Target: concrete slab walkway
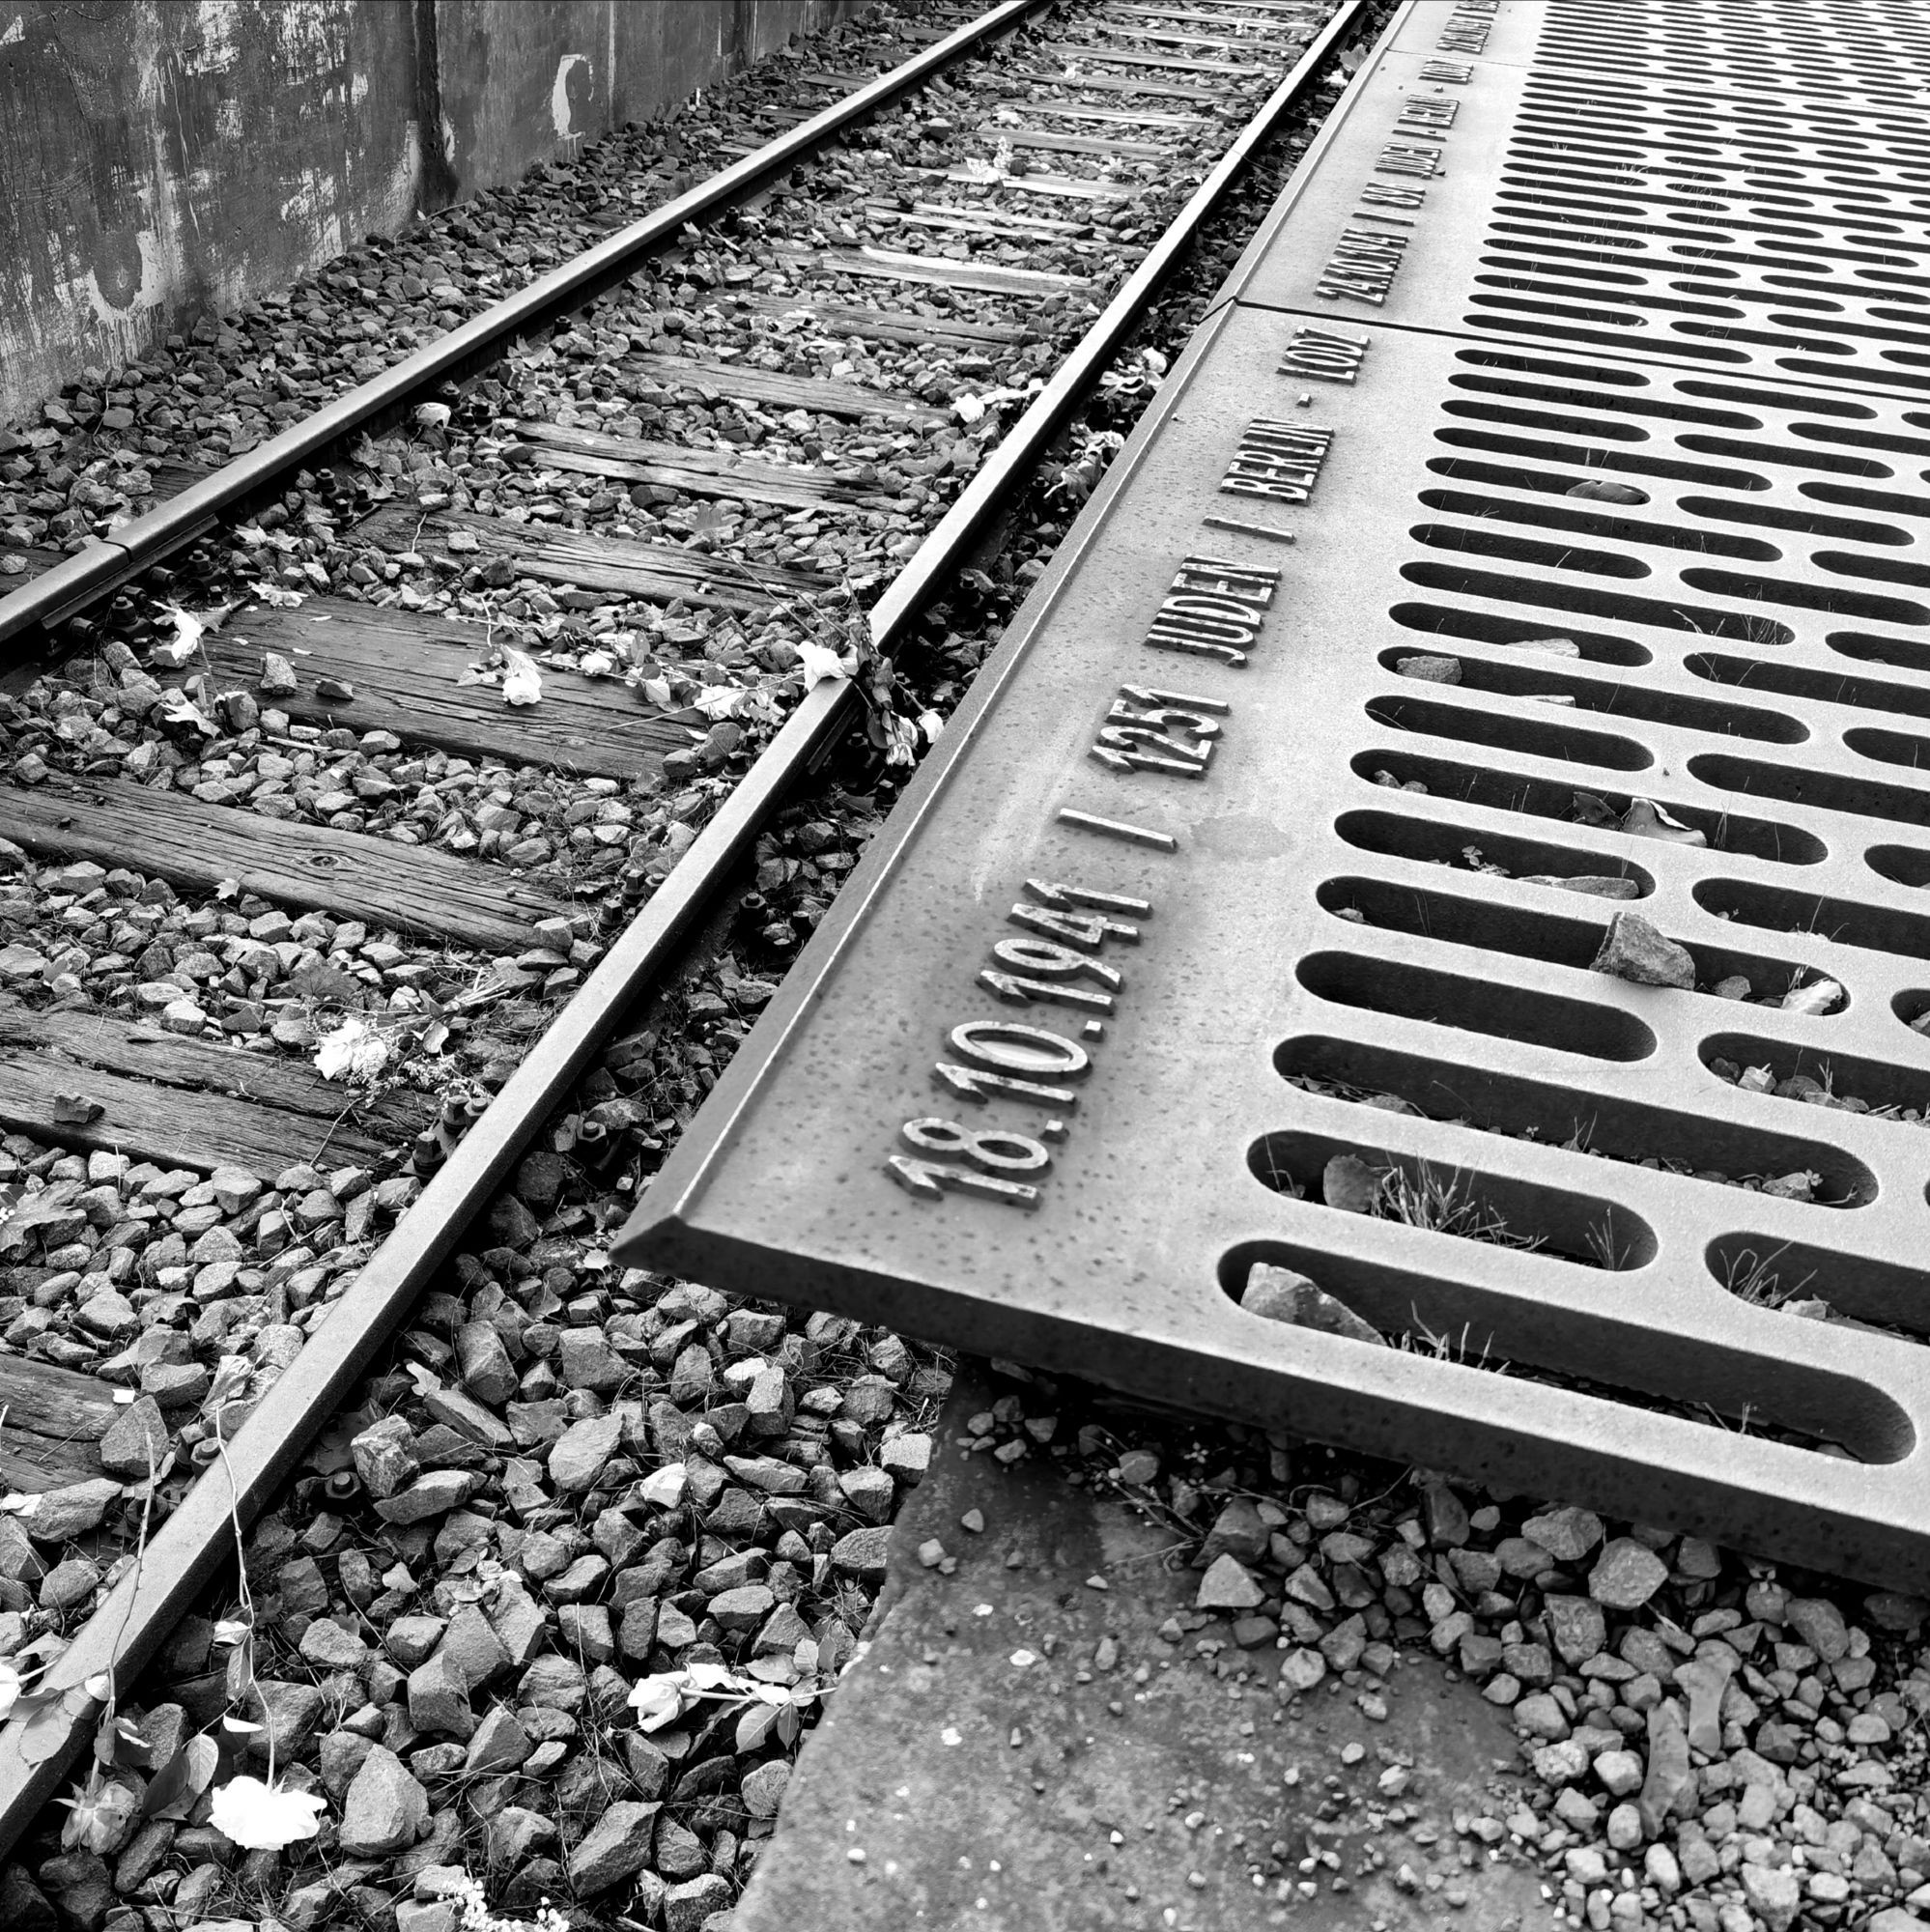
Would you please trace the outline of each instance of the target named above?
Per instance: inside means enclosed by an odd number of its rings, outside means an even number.
[[[1382,1693],[1386,1719],[1371,1719],[1353,1688],[1320,1688],[1291,1718],[1277,1691],[1279,1652],[1239,1650],[1222,1618],[1181,1634],[1168,1620],[1193,1609],[1199,1575],[1165,1567],[1178,1542],[1115,1500],[1087,1493],[1043,1458],[1008,1468],[955,1447],[968,1416],[990,1406],[994,1392],[968,1363],[947,1406],[932,1472],[905,1505],[868,1651],[848,1671],[787,1792],[779,1830],[732,1920],[736,1932],[899,1932],[911,1926],[995,1932],[1236,1932],[1289,1925],[1314,1932],[1408,1932],[1452,1921],[1490,1932],[1547,1922],[1541,1880],[1456,1827],[1513,1808],[1496,1776],[1517,1751],[1505,1715],[1424,1655],[1398,1667]],[[933,1538],[958,1560],[953,1576],[922,1566],[916,1551]],[[976,1510],[985,1525],[975,1534],[960,1520]]]

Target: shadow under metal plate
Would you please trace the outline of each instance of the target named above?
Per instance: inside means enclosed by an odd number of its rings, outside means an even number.
[[[1930,1042],[1910,1024],[1930,1008],[1930,728],[1927,431],[1880,370],[1862,393],[1563,341],[1400,324],[1253,292],[1293,251],[1291,219],[1249,251],[1240,295],[1204,325],[784,986],[637,1210],[620,1258],[1082,1375],[1151,1397],[1576,1501],[1904,1589],[1930,1590]],[[1256,1262],[1298,1269],[1409,1350],[1263,1321],[1236,1301]],[[1700,991],[1634,984],[1589,969],[1611,915],[1626,907],[1689,950]],[[1346,1212],[1322,1200],[1328,1162],[1354,1154],[1389,1188],[1453,1190],[1408,1221]],[[1521,63],[1578,9],[1500,4],[1490,23]],[[1484,9],[1417,7],[1356,86],[1354,115],[1417,33]],[[1785,992],[1826,977],[1844,991],[1826,1012],[1784,1008]],[[1520,70],[1479,56],[1464,87],[1516,88]],[[1826,1301],[1838,1319],[1811,1320],[1748,1296]],[[1346,127],[1308,163],[1317,178],[1345,152]],[[1613,879],[1619,902],[1562,884]]]

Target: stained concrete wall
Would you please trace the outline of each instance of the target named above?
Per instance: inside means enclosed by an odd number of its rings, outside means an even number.
[[[207,314],[229,309],[376,232],[395,233],[413,213],[519,178],[538,160],[570,157],[599,132],[651,117],[800,33],[854,11],[860,0],[0,0],[0,418],[28,412],[89,365],[108,368]]]

